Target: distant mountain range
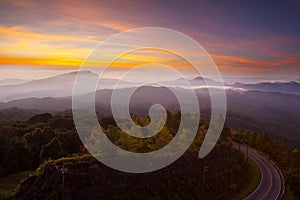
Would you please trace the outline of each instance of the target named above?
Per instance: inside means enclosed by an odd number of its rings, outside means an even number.
[[[36,98],[53,97],[55,98],[68,96],[72,96],[73,86],[77,73],[80,73],[84,84],[90,84],[92,79],[98,76],[98,75],[89,71],[83,71],[81,72],[73,72],[42,79],[26,81],[27,80],[12,79],[0,81],[0,101],[8,102],[9,101],[27,98]],[[289,82],[264,82],[253,84],[238,83],[232,84],[225,84],[225,89],[238,90],[249,90],[266,91],[300,95],[300,83],[294,81]],[[139,83],[122,81],[115,79],[106,78],[99,81],[98,90],[103,89],[113,89],[118,82],[118,88],[123,88],[136,87]],[[206,83],[213,86],[216,85],[220,85],[220,83],[210,79],[199,77],[188,80],[191,85],[194,89],[201,88],[207,88]],[[168,87],[179,87],[185,88],[187,80],[182,78],[172,81],[163,81],[149,84],[155,86],[159,86],[164,85]]]
[[[298,120],[300,117],[300,95],[284,94],[275,92],[253,91],[245,91],[241,92],[233,90],[227,90],[227,100],[229,110],[252,117],[269,121],[281,119],[282,122],[287,123],[292,123],[300,127]],[[178,102],[174,94],[168,89],[164,87],[143,86],[137,89],[137,90],[131,98],[130,103],[132,107],[140,107],[157,103],[159,103],[170,109],[180,108]],[[33,109],[49,111],[59,111],[67,109],[71,109],[71,103],[72,99],[71,95],[66,97],[61,97],[55,98],[51,97],[41,98],[28,98],[10,101],[5,103],[0,103],[0,109],[5,109],[15,107],[26,109]],[[109,106],[111,101],[112,89],[105,89],[96,91],[96,107],[101,108]],[[197,89],[196,92],[201,108],[210,108],[210,98],[207,89]],[[191,92],[190,90],[178,88],[178,91],[184,95]],[[119,89],[120,94],[125,96],[129,90],[128,88]],[[186,99],[184,103],[188,104],[190,99]],[[294,118],[286,117],[288,116],[294,116]],[[119,102],[122,103],[122,97]]]
[[[157,83],[159,86],[159,84],[168,86],[173,87],[185,87],[187,82],[188,81],[191,86],[194,87],[201,86],[205,86],[207,84],[215,85],[220,83],[213,80],[207,78],[197,77],[196,78],[190,79],[188,80],[183,78],[177,79],[173,81],[162,81]]]
[[[300,116],[300,95],[288,94],[284,94],[276,92],[254,91],[245,91],[241,92],[233,90],[227,90],[227,97],[228,111],[247,118],[252,119],[272,128],[272,132],[281,135],[289,134],[296,135],[300,133],[300,126],[299,122]],[[177,110],[180,108],[177,100],[173,93],[169,89],[162,87],[145,86],[137,89],[137,90],[131,98],[130,105],[131,112],[138,114],[148,114],[149,107],[154,104],[162,104],[166,109],[173,110]],[[29,98],[11,101],[6,103],[0,103],[0,109],[7,109],[13,107],[17,107],[23,109],[50,111],[60,111],[72,108],[72,96],[55,98],[51,97],[43,98]],[[96,108],[103,113],[110,114],[110,106],[112,91],[110,88],[96,91]],[[196,92],[199,102],[201,110],[209,110],[210,106],[210,98],[207,89],[197,89]],[[177,88],[181,94],[184,95],[192,91],[185,89]],[[128,93],[129,89],[128,88],[119,89],[119,92],[124,95]],[[117,102],[120,107],[124,106],[121,98],[119,102]],[[181,103],[189,104],[189,99],[187,98]]]
[[[282,93],[295,94],[300,95],[300,83],[299,83],[295,81],[291,81],[289,82],[264,82],[253,84],[236,83],[231,85],[233,88],[241,88],[247,90],[254,90],[263,91],[278,92]]]
[[[0,86],[0,90],[1,92],[0,97],[0,101],[9,101],[27,98],[31,98],[36,97],[36,98],[51,97],[61,97],[68,96],[72,95],[73,87],[77,74],[77,73],[81,73],[82,83],[85,84],[90,84],[92,79],[98,76],[98,75],[89,71],[83,71],[81,72],[73,72],[65,74],[55,76],[43,79],[33,80],[25,82],[21,82],[20,84],[4,85]],[[101,79],[98,89],[103,89],[108,88],[112,89],[119,80],[113,79]],[[120,84],[124,86],[122,87],[127,87],[134,86],[134,83],[128,83],[120,80]]]
[[[277,137],[283,136],[296,141],[300,131],[300,84],[294,80],[290,82],[264,82],[253,84],[238,83],[232,84],[225,84],[229,116],[228,114],[227,122],[234,128],[249,128],[250,130],[263,131],[274,134]],[[5,114],[0,116],[10,116],[6,113],[14,112],[14,109],[29,109],[31,113],[44,112],[48,111],[53,112],[61,111],[72,108],[72,93],[76,72],[70,73],[39,80],[34,80],[23,83],[12,85],[0,86],[0,111]],[[130,100],[130,111],[133,113],[147,115],[149,107],[154,104],[161,104],[168,110],[174,111],[180,109],[178,101],[172,92],[167,88],[160,86],[163,85],[173,88],[183,95],[187,95],[192,90],[182,87],[185,80],[181,79],[172,81],[157,82],[154,85],[139,87]],[[110,105],[113,89],[118,80],[114,79],[102,79],[96,93],[96,108],[102,113],[111,114]],[[214,84],[219,85],[214,80],[198,77],[193,79],[189,80],[197,95],[199,102],[201,111],[207,111],[205,116],[209,119],[210,99],[205,83]],[[122,95],[128,94],[130,88],[136,88],[137,83],[120,81],[120,86],[118,90]],[[80,72],[85,84],[89,84],[90,79],[98,75],[87,71],[85,72]],[[16,111],[20,116],[30,116],[19,111]],[[183,103],[190,105],[189,98],[186,98]],[[123,107],[121,97],[118,102],[118,106]],[[189,108],[192,112],[194,108]],[[10,108],[14,108],[11,112]]]
[[[5,80],[0,80],[0,86],[15,85],[24,83],[29,81],[31,80],[19,79],[3,79]]]

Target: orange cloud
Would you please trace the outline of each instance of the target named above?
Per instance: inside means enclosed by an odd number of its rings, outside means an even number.
[[[0,56],[0,62],[1,64],[12,65],[22,65],[41,66],[56,66],[73,67],[77,67],[81,65],[82,61],[83,60],[78,59],[62,58],[35,58],[15,57],[6,57]]]
[[[23,27],[9,27],[9,28],[2,26],[0,26],[0,34],[3,36],[1,37],[6,36],[9,38],[22,38],[26,37],[40,39],[48,40],[52,40],[57,41],[57,40],[68,41],[77,41],[93,43],[99,43],[99,41],[86,38],[75,37],[59,35],[52,35],[42,34],[38,33],[30,32]]]
[[[224,70],[248,71],[269,71],[274,70],[274,67],[284,67],[288,66],[299,67],[300,65],[300,57],[295,57],[291,58],[286,56],[278,57],[276,59],[269,61],[271,60],[259,60],[241,57],[236,56],[218,55],[213,54],[211,55],[215,60],[217,66]]]
[[[188,62],[177,56],[170,53],[161,51],[155,52],[147,50],[142,51],[129,53],[121,56],[116,60],[110,64],[110,67],[119,68],[132,68],[141,65],[153,63],[154,64],[162,64],[178,68],[183,68],[187,69],[192,67]],[[56,55],[52,53],[53,56],[31,57],[4,55],[0,55],[0,64],[13,65],[27,65],[40,66],[38,65],[47,66],[60,66],[67,67],[65,66],[74,67],[78,67],[84,62],[84,58],[81,58],[68,56],[68,51],[66,52],[56,52]],[[106,57],[104,57],[108,60],[96,60],[88,59],[85,63],[85,67],[102,67],[109,63],[114,57],[113,51],[108,51]]]
[[[4,2],[18,8],[10,12],[9,20],[21,22],[14,24],[0,23],[0,64],[38,65],[59,66],[79,66],[92,47],[111,34],[130,28],[142,26],[159,26],[173,28],[188,34],[199,41],[210,52],[218,67],[224,70],[249,71],[268,71],[275,67],[287,66],[299,68],[300,58],[287,53],[282,55],[274,55],[282,50],[277,47],[295,46],[293,38],[275,35],[270,32],[267,37],[247,39],[247,37],[224,37],[222,33],[209,32],[210,29],[216,30],[221,29],[228,32],[226,25],[204,17],[197,17],[195,21],[186,15],[178,14],[179,10],[172,10],[161,7],[150,1],[140,3],[130,1],[123,3],[97,1],[72,1],[72,5],[67,1],[5,1]],[[156,62],[189,69],[189,64],[173,58],[159,56],[155,57],[144,54],[139,55],[128,55],[112,65],[116,67],[126,67],[147,62]],[[117,49],[119,44],[111,44],[116,46],[104,52],[108,58],[113,54],[113,48]],[[241,30],[238,26],[232,31],[243,34],[250,31],[247,29]],[[18,9],[23,10],[22,16],[15,13]],[[209,27],[208,31],[198,27]],[[193,57],[198,58],[191,52],[187,52]],[[59,33],[55,28],[63,28]],[[94,61],[97,66],[102,61]],[[150,8],[142,10],[140,6]],[[189,21],[179,21],[183,18]],[[238,55],[253,55],[247,57]]]

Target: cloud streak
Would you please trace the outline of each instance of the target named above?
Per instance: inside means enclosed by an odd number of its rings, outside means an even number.
[[[19,0],[15,1],[0,1],[0,64],[27,65],[65,66],[78,67],[89,52],[94,46],[112,34],[131,28],[147,26],[157,26],[175,29],[189,35],[194,38],[205,47],[215,60],[218,66],[224,71],[241,73],[256,73],[270,72],[283,73],[287,71],[300,72],[300,40],[298,36],[300,32],[300,18],[297,6],[292,3],[282,5],[274,3],[269,13],[264,12],[269,5],[256,3],[234,4],[215,3],[192,1],[188,3],[182,2],[177,4],[169,2],[149,1],[98,1],[93,0],[85,1],[38,1],[32,0],[26,1]],[[127,62],[131,61],[135,64],[153,59],[146,55],[140,56],[133,56],[117,63],[115,67],[131,67]],[[161,56],[157,61],[174,64],[176,60]],[[116,44],[111,44],[111,48],[105,53],[109,55],[113,53],[114,48],[122,48]],[[187,67],[187,65],[179,62],[176,67]]]

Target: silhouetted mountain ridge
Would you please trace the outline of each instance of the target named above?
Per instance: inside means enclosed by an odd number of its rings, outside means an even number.
[[[264,126],[260,129],[267,127],[269,131],[276,135],[285,135],[287,138],[297,136],[300,131],[300,126],[299,122],[300,114],[300,95],[286,94],[276,92],[254,91],[245,91],[241,92],[233,90],[227,90],[227,96],[228,112],[237,114],[261,123]],[[173,111],[178,110],[180,107],[178,101],[172,92],[168,88],[162,87],[144,86],[139,88],[138,88],[131,98],[129,106],[132,113],[147,115],[149,107],[154,104],[161,104],[167,109]],[[47,111],[61,111],[72,108],[72,100],[71,95],[67,97],[55,98],[30,98],[12,101],[5,103],[0,103],[0,109],[5,109],[13,107],[17,107],[23,109],[33,109]],[[109,89],[99,90],[96,93],[96,108],[103,113],[110,114],[110,109],[111,97],[113,90]],[[201,110],[210,110],[210,99],[207,89],[197,89],[196,92]],[[179,88],[180,89],[173,88],[183,95],[186,95],[192,91],[190,90]],[[130,89],[130,88],[118,89],[118,92],[122,95],[127,95]],[[122,98],[117,99],[117,106],[124,107],[125,105]],[[180,103],[189,104],[189,99],[187,98]],[[255,123],[251,123],[253,127],[254,127]],[[192,111],[193,108],[188,108]]]
[[[242,88],[246,90],[253,90],[268,91],[286,93],[295,94],[300,95],[300,83],[299,83],[295,81],[292,81],[288,82],[262,82],[254,84],[248,84],[240,83],[238,82],[230,86],[238,88]]]

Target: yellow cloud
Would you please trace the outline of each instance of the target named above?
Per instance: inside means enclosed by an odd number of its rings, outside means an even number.
[[[38,33],[30,32],[23,27],[9,27],[0,26],[0,34],[8,36],[8,38],[16,37],[19,38],[21,37],[22,38],[26,37],[40,39],[51,40],[55,40],[55,41],[59,40],[66,41],[77,41],[93,43],[100,43],[98,42],[100,41],[87,38],[75,37],[70,36],[56,35],[42,34]]]

